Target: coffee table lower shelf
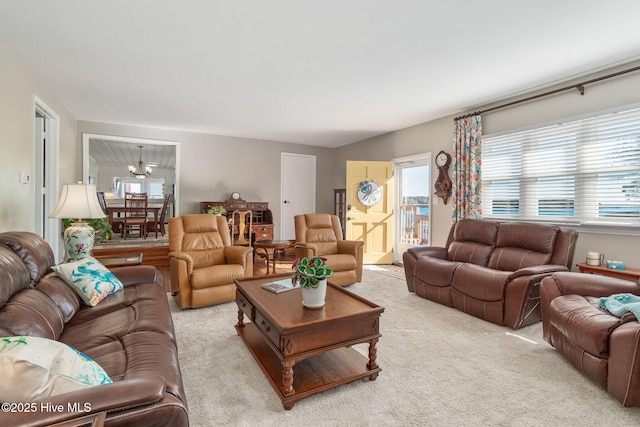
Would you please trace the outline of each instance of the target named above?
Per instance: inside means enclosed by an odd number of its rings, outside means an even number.
[[[254,323],[245,323],[244,326],[235,325],[238,335],[241,337],[283,403],[284,408],[288,410],[292,408],[297,401],[310,396],[347,383],[367,377],[374,380],[382,368],[369,369],[367,365],[369,360],[353,348],[338,348],[297,361],[293,367],[293,386],[295,393],[290,396],[285,396],[283,390],[283,362],[272,349],[270,344]]]

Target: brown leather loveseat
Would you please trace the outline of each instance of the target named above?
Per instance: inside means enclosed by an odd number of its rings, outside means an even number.
[[[577,237],[577,232],[570,230],[562,230],[556,226],[527,223],[504,223],[486,220],[464,219],[459,221],[452,227],[445,247],[412,247],[402,255],[408,289],[422,297],[457,309],[490,322],[516,329],[540,320],[539,293],[539,282],[545,277],[556,271],[568,271],[571,265]]]
[[[550,344],[581,373],[606,390],[625,406],[640,406],[640,320],[630,312],[620,312],[618,317],[599,307],[598,303],[599,297],[609,297],[614,294],[629,294],[640,296],[640,284],[633,281],[591,274],[575,273],[555,273],[541,282],[541,298],[543,337]]]
[[[0,232],[0,343],[5,351],[8,342],[18,340],[40,340],[60,348],[59,341],[83,353],[101,366],[113,382],[11,404],[4,403],[0,418],[1,426],[47,426],[84,417],[104,417],[104,426],[189,426],[187,404],[179,365],[175,334],[163,278],[152,266],[115,267],[111,270],[123,285],[123,289],[109,295],[94,306],[87,305],[52,269],[54,258],[52,250],[40,236],[26,232]],[[4,391],[23,387],[24,375],[17,375],[21,380],[14,384],[2,384]],[[12,366],[4,356],[4,367]]]

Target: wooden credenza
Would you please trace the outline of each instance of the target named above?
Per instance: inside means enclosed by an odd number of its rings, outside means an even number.
[[[204,201],[200,202],[201,206],[201,212],[206,213],[213,206],[222,206],[227,210],[226,217],[231,220],[234,211],[239,210],[252,210],[253,222],[251,229],[254,241],[267,240],[273,240],[274,228],[272,214],[268,207],[268,202],[248,202],[242,199],[228,199],[224,201]],[[237,229],[233,230],[237,234]]]

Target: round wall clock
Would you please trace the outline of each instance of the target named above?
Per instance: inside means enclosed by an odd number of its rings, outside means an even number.
[[[357,195],[358,199],[364,206],[372,206],[378,203],[382,198],[382,190],[378,184],[373,181],[364,181],[359,184]]]

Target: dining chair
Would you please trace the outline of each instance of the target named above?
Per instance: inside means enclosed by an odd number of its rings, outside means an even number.
[[[129,233],[133,228],[137,228],[139,231],[140,237],[146,238],[147,222],[148,200],[147,193],[129,193],[125,193],[123,223],[122,225],[121,238],[126,239]]]
[[[149,217],[147,231],[149,233],[155,233],[155,237],[157,238],[159,233],[164,237],[166,233],[165,226],[165,221],[171,194],[165,195],[163,204],[160,212],[157,218],[157,221],[150,218]]]
[[[235,210],[232,215],[233,245],[242,246],[252,246],[251,236],[252,232],[252,223],[253,215],[251,210],[241,211]]]

